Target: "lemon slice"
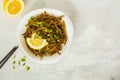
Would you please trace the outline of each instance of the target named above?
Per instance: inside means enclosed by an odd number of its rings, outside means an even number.
[[[23,10],[24,8],[24,4],[23,0],[4,0],[3,5],[4,10],[8,15],[12,16],[16,16],[20,14]]]
[[[48,43],[46,40],[47,39],[43,39],[39,38],[40,39],[34,38],[28,38],[26,39],[28,46],[29,44],[29,48],[30,47],[33,49],[38,50],[46,46]]]

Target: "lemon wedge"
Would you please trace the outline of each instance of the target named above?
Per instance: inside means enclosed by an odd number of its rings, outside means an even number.
[[[24,4],[23,0],[4,0],[3,5],[4,10],[8,15],[12,16],[16,16],[20,14],[23,10],[24,8]]]
[[[46,40],[47,39],[38,38],[40,39],[36,38],[28,38],[26,39],[28,46],[29,44],[29,47],[33,49],[38,50],[46,46],[48,43]]]

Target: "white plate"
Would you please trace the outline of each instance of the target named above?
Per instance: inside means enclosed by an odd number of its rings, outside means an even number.
[[[44,9],[39,9],[31,12],[24,16],[20,22],[18,28],[17,32],[17,36],[20,46],[24,52],[25,53],[33,60],[39,63],[44,64],[48,64],[55,63],[63,57],[63,56],[67,51],[71,44],[73,36],[73,32],[74,32],[72,23],[68,16],[64,13],[61,11],[53,9],[46,8]],[[44,57],[41,61],[39,57],[34,56],[30,50],[28,48],[22,35],[26,30],[26,27],[25,26],[30,18],[32,17],[30,16],[35,16],[42,13],[42,12],[46,11],[48,11],[46,12],[52,15],[59,16],[64,15],[63,20],[65,21],[67,34],[68,38],[66,45],[64,46],[61,52],[61,55],[56,54],[52,56],[50,56]]]

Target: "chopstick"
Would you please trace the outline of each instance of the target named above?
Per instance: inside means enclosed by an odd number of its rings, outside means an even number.
[[[13,47],[13,49],[3,58],[0,62],[0,70],[2,67],[13,54],[16,50],[18,47],[19,46],[17,46]]]

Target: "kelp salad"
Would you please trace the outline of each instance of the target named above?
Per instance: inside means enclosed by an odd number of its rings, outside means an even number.
[[[23,37],[25,38],[25,43],[26,41],[27,46],[32,52],[35,56],[39,56],[41,59],[45,56],[51,56],[55,54],[57,54],[61,55],[61,51],[64,45],[66,44],[67,40],[66,26],[64,20],[62,19],[64,16],[65,15],[57,16],[52,15],[48,14],[45,10],[44,12],[36,16],[33,16],[29,19],[27,24],[26,25],[26,31],[27,32],[23,33]]]

